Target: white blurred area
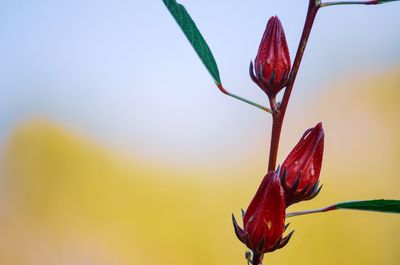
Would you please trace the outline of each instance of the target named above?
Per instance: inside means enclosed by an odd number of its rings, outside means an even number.
[[[265,113],[223,95],[214,87],[212,80],[161,1],[5,1],[0,11],[0,139],[3,144],[11,130],[19,123],[35,118],[49,119],[120,150],[171,165],[188,165],[201,168],[204,163],[221,163],[220,154],[216,157],[214,150],[221,150],[225,161],[233,164],[245,156],[267,150],[270,117]],[[400,57],[399,17],[400,5],[395,3],[379,6],[359,6],[333,7],[321,10],[315,25],[289,108],[288,123],[298,119],[296,110],[307,105],[334,80],[351,77],[355,73],[385,71],[398,64]],[[307,1],[277,1],[232,1],[183,1],[214,52],[225,86],[233,92],[263,104],[267,103],[265,95],[248,78],[248,63],[255,57],[266,22],[270,16],[277,14],[283,22],[293,59],[304,19]]]

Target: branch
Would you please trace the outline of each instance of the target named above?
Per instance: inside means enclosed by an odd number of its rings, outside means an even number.
[[[247,99],[232,93],[228,91],[223,87],[221,83],[220,84],[216,84],[220,91],[225,94],[241,101],[256,107],[265,111],[271,114],[274,112],[270,109],[264,106]]]
[[[301,36],[296,54],[292,68],[289,76],[289,80],[283,96],[282,101],[279,108],[277,112],[273,112],[273,120],[271,136],[271,140],[269,157],[268,166],[268,171],[275,170],[281,132],[286,110],[288,105],[291,94],[296,78],[304,53],[316,16],[320,6],[320,0],[309,0],[309,4],[303,31]]]
[[[354,210],[369,211],[381,212],[388,213],[395,213],[400,214],[400,200],[385,200],[382,199],[378,200],[354,201],[338,203],[333,205],[318,209],[301,211],[289,213],[285,214],[287,218],[297,216],[315,213],[319,213],[342,209]]]
[[[320,7],[325,7],[337,5],[373,5],[382,4],[390,2],[398,1],[400,0],[372,0],[370,1],[348,1],[330,2],[322,3],[321,2]]]

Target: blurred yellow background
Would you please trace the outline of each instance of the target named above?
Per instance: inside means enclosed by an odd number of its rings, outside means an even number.
[[[223,167],[224,175],[217,175],[213,168],[204,163],[202,173],[187,167],[168,167],[153,161],[145,162],[106,146],[48,119],[24,120],[11,131],[1,152],[0,265],[95,264],[120,265],[131,264],[194,264],[245,264],[244,256],[245,248],[234,236],[230,215],[233,211],[238,217],[240,208],[246,208],[262,177],[263,169],[253,158],[267,155],[257,150],[253,157],[245,155],[240,164]],[[399,198],[400,126],[400,69],[396,68],[388,72],[366,78],[361,75],[345,81],[339,81],[318,96],[318,101],[300,110],[305,114],[301,121],[294,117],[298,110],[289,107],[288,122],[283,135],[284,143],[280,152],[281,159],[296,142],[307,123],[311,126],[319,119],[323,120],[326,133],[326,149],[321,179],[324,186],[319,196],[312,201],[299,204],[288,210],[306,209],[328,205],[338,201],[380,198]],[[264,264],[374,264],[397,265],[400,261],[400,219],[399,215],[348,211],[298,217],[287,220],[296,231],[289,244],[283,249],[266,256]],[[256,145],[260,139],[251,139]]]

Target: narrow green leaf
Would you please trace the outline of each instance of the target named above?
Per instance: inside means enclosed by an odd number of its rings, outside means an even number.
[[[352,209],[356,210],[375,211],[381,212],[396,213],[400,213],[400,200],[384,200],[382,199],[380,200],[357,201],[339,203],[335,205],[339,209]]]
[[[383,4],[384,3],[397,1],[399,0],[379,0],[378,3]]]
[[[179,4],[174,0],[162,0],[182,30],[194,49],[209,72],[217,85],[221,83],[219,71],[216,62],[212,53],[208,45],[201,34],[194,22],[187,11],[183,5]]]
[[[391,2],[400,1],[398,0],[369,0],[367,1],[344,1],[332,2],[328,2],[320,3],[320,7],[324,7],[342,5],[374,5],[387,3]]]

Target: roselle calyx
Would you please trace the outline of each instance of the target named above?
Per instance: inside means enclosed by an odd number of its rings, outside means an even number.
[[[278,17],[274,16],[269,19],[266,29],[262,38],[256,58],[255,57],[254,67],[251,61],[249,71],[252,79],[270,98],[275,96],[287,83],[291,66],[289,51],[283,27]]]
[[[288,206],[301,201],[309,200],[318,195],[322,187],[319,187],[319,178],[323,159],[324,141],[324,131],[321,123],[318,123],[315,127],[307,130],[282,164],[281,171],[281,183],[285,191],[286,205]]]
[[[285,213],[286,209],[284,189],[282,188],[278,172],[270,171],[263,179],[255,195],[243,216],[243,221],[244,229],[240,228],[236,221],[235,217],[232,215],[235,232],[240,241],[253,251],[253,254],[261,255],[284,247],[288,242],[293,233],[292,231],[288,236],[283,238],[283,234],[286,229],[285,224]]]

